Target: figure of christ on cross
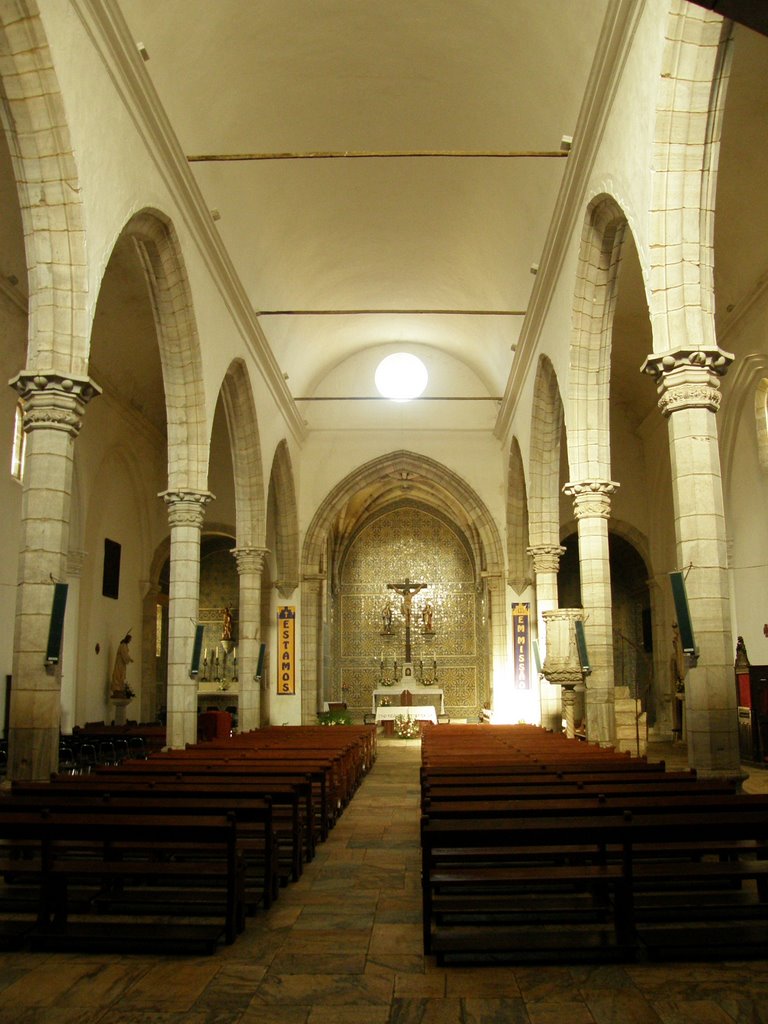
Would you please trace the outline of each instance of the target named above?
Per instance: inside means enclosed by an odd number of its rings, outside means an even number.
[[[393,590],[403,598],[403,609],[405,621],[405,664],[411,663],[411,635],[410,631],[411,621],[412,600],[414,595],[429,585],[425,583],[412,583],[407,577],[402,583],[388,583],[387,588]]]

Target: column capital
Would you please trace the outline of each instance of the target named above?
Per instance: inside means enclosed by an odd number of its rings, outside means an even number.
[[[557,545],[535,545],[527,548],[527,552],[533,560],[534,573],[537,574],[545,572],[558,572],[560,560],[567,548]]]
[[[158,494],[168,506],[168,517],[170,526],[185,526],[202,527],[206,506],[215,496],[210,492],[191,489],[170,489]]]
[[[592,479],[576,482],[567,482],[562,489],[564,494],[573,498],[574,502],[574,510],[577,520],[589,517],[609,518],[611,509],[611,497],[620,486],[617,482],[605,480]]]
[[[655,378],[659,397],[658,405],[663,415],[668,416],[681,409],[692,408],[703,408],[717,413],[721,400],[719,378],[724,376],[734,358],[732,354],[717,347],[697,348],[691,347],[651,354],[646,359],[640,371]]]
[[[243,575],[247,573],[261,574],[263,570],[266,558],[270,549],[248,546],[231,549],[231,553],[235,558],[238,574]]]
[[[63,374],[52,370],[24,370],[8,382],[19,395],[23,406],[23,428],[26,433],[38,429],[50,429],[64,431],[74,438],[79,433],[86,405],[92,398],[101,394],[101,388],[89,378]]]

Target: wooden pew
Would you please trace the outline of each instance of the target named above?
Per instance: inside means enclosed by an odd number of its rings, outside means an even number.
[[[222,936],[229,945],[244,926],[245,907],[244,894],[245,862],[238,845],[236,821],[230,816],[168,816],[95,812],[67,813],[11,810],[10,801],[4,801],[0,809],[0,866],[6,878],[23,878],[36,884],[39,890],[37,920],[32,931],[32,942],[44,948],[117,948],[123,950],[155,948],[203,948],[211,952]],[[217,924],[169,925],[157,918],[108,924],[98,914],[85,917],[87,907],[72,904],[73,885],[97,885],[105,897],[119,889],[126,893],[139,886],[167,883],[190,893],[188,917],[200,917],[201,911],[195,897],[202,881],[220,892],[217,914],[222,920]],[[76,909],[79,921],[69,921]]]
[[[160,792],[144,787],[113,787],[112,792],[104,792],[88,784],[80,785],[70,777],[64,784],[13,783],[10,796],[0,800],[0,815],[7,805],[13,810],[40,811],[44,809],[57,814],[80,814],[85,813],[158,815],[167,817],[231,815],[236,821],[238,844],[245,858],[247,875],[254,877],[254,884],[249,886],[248,912],[254,913],[259,905],[269,908],[277,894],[278,876],[278,856],[277,839],[273,826],[273,809],[271,799],[261,796],[225,793],[218,789],[207,792],[189,789]]]
[[[31,787],[57,787],[69,794],[124,794],[139,793],[144,800],[169,800],[187,797],[234,799],[259,801],[268,800],[272,809],[272,830],[279,847],[278,866],[282,883],[299,880],[305,859],[313,858],[315,842],[311,779],[302,774],[271,775],[265,778],[239,773],[225,776],[164,770],[153,771],[146,769],[133,771],[130,763],[124,763],[118,770],[99,771],[90,775],[54,777],[50,783],[24,783],[21,791],[16,783],[11,792],[29,792]]]
[[[640,943],[659,942],[659,931],[637,929],[636,908],[638,893],[663,886],[668,896],[674,888],[716,883],[730,887],[747,879],[758,879],[760,901],[750,906],[764,917],[768,860],[753,854],[757,844],[768,842],[768,801],[759,797],[722,811],[691,809],[682,816],[677,807],[668,811],[571,815],[560,814],[523,818],[422,819],[424,951],[437,954],[439,960],[470,958],[485,954],[523,958],[529,954],[552,955],[555,945],[567,956],[627,959],[637,956]],[[747,843],[750,853],[725,860],[693,857],[692,844],[700,844],[702,851],[725,841]],[[587,892],[589,912],[611,916],[608,928],[599,916],[589,930],[571,931],[579,908],[572,894]],[[488,863],[488,858],[456,864],[453,854],[443,863],[440,850],[505,851],[517,853]],[[647,850],[687,844],[690,857],[648,858]],[[530,850],[534,861],[540,847],[560,850],[560,858],[544,864],[521,860],[520,854]],[[738,917],[743,908],[733,899],[711,911],[714,918]],[[678,904],[672,922],[682,942],[684,909]],[[701,891],[693,897],[693,916],[704,912]],[[710,927],[698,930],[700,946],[705,945]],[[685,942],[695,943],[696,928],[685,933]],[[612,849],[618,851],[613,858],[605,854]],[[540,927],[542,944],[536,948]],[[738,927],[731,941],[738,942]],[[584,850],[599,851],[585,857]]]

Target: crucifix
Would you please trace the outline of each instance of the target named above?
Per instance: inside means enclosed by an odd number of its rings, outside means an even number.
[[[425,583],[412,583],[407,577],[402,583],[388,583],[387,588],[393,590],[403,598],[403,609],[405,621],[405,663],[410,665],[411,659],[411,619],[412,599],[414,595],[429,585]]]

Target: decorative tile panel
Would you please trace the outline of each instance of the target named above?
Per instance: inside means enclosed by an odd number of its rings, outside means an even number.
[[[405,656],[405,617],[402,597],[387,588],[387,583],[410,581],[427,585],[412,598],[411,649],[413,665],[423,664],[425,675],[431,675],[436,661],[438,687],[445,690],[446,712],[453,717],[476,719],[488,690],[486,627],[471,557],[461,538],[440,518],[416,506],[405,506],[375,519],[353,538],[341,567],[338,590],[331,607],[333,657],[329,666],[331,699],[346,701],[352,714],[358,717],[371,708],[372,692],[379,684],[382,659],[390,670],[395,657],[401,665]],[[433,607],[431,630],[421,615],[428,600]],[[388,632],[383,614],[387,601],[391,602],[391,625]]]

